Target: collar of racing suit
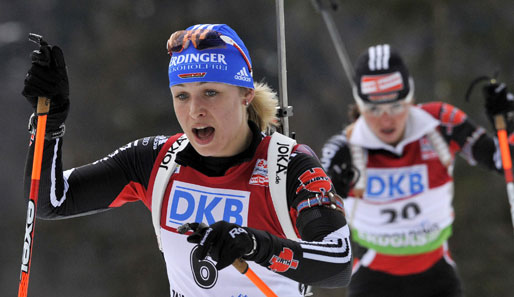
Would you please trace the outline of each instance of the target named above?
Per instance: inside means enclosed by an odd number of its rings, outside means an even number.
[[[363,117],[359,117],[356,122],[350,137],[348,140],[350,144],[359,146],[368,149],[383,149],[391,152],[397,155],[401,155],[405,146],[410,143],[420,138],[433,130],[440,125],[439,121],[433,117],[427,112],[416,106],[410,106],[408,118],[407,118],[405,134],[402,140],[395,146],[390,145],[383,142],[376,136],[367,125]]]

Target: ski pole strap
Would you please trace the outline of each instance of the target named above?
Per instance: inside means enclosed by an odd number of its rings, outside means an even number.
[[[54,131],[49,131],[47,128],[45,134],[45,139],[48,140],[53,140],[64,136],[66,129],[65,125],[64,123],[60,125],[58,129]],[[30,116],[28,124],[28,130],[29,134],[34,135],[36,134],[37,128],[37,121],[38,117],[35,112]]]

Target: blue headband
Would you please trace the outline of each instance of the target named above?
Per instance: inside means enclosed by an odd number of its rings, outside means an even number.
[[[177,84],[193,82],[213,82],[224,83],[253,89],[254,85],[251,68],[251,60],[247,49],[244,44],[235,31],[225,24],[202,24],[188,27],[186,31],[205,29],[216,31],[221,34],[221,39],[227,43],[223,48],[208,48],[199,50],[194,47],[192,43],[180,52],[171,52],[171,57],[168,70],[168,74],[170,83],[170,87]],[[236,44],[232,45],[232,41]]]

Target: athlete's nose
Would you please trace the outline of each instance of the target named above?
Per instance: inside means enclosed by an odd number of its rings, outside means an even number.
[[[382,124],[389,124],[393,122],[394,116],[390,115],[390,113],[388,112],[383,112],[381,116],[380,114],[379,121]]]
[[[206,115],[206,110],[207,110],[204,103],[202,99],[197,96],[193,96],[191,97],[190,106],[190,116],[193,118],[197,118],[202,117]]]

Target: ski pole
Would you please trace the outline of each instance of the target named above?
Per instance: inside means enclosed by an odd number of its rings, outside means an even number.
[[[40,177],[44,143],[44,139],[46,127],[47,117],[50,107],[50,100],[45,97],[38,97],[36,112],[38,117],[34,148],[34,153],[32,169],[30,190],[25,231],[19,287],[18,297],[26,297],[28,292],[28,286],[34,234],[39,186]],[[31,33],[29,36],[29,40],[37,43],[40,45],[46,45],[41,36]]]
[[[327,28],[331,37],[333,43],[335,47],[337,54],[345,72],[347,78],[351,87],[355,86],[354,85],[353,76],[354,78],[354,70],[350,61],[349,56],[346,50],[330,11],[329,12],[327,8],[327,4],[321,2],[325,0],[312,0],[312,3],[316,10],[321,14]],[[330,8],[335,11],[338,6],[335,0],[330,0]]]
[[[506,124],[505,118],[502,114],[494,115],[494,124],[497,131],[497,135],[499,143],[500,150],[502,162],[502,166],[504,171],[504,176],[506,184],[506,188],[510,207],[511,216],[514,229],[514,180],[512,170],[512,163],[509,145],[507,137]]]
[[[289,137],[290,135],[288,117],[293,116],[293,107],[288,105],[287,84],[286,56],[285,35],[284,0],[276,0],[277,29],[277,42],[279,71],[279,107],[277,112],[281,125],[281,133]]]
[[[232,264],[241,274],[246,275],[249,280],[258,288],[259,288],[264,295],[268,297],[277,297],[277,295],[257,276],[249,266],[247,262],[244,259],[238,258]]]
[[[502,114],[498,114],[493,116],[494,126],[497,133],[498,140],[500,152],[506,185],[507,194],[510,207],[511,217],[514,230],[514,179],[512,171],[512,162],[510,150],[508,141],[507,132],[507,126],[505,118]],[[497,77],[499,73],[497,71],[492,79],[488,76],[481,76],[472,81],[466,92],[465,99],[467,101],[469,101],[470,96],[475,85],[483,81],[488,81],[490,85],[497,84],[496,76]]]

